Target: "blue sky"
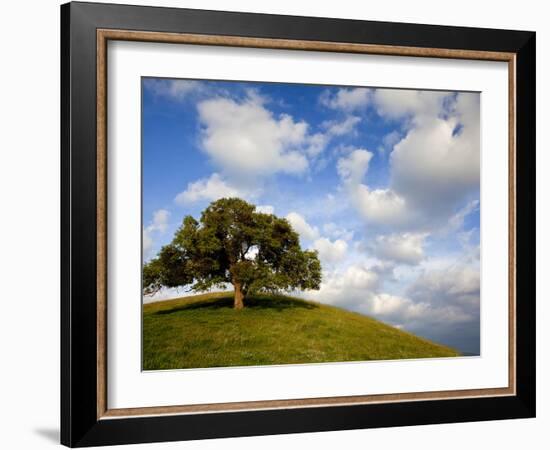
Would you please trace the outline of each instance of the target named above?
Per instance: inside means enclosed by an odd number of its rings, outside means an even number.
[[[169,242],[185,215],[197,216],[212,201],[223,196],[238,196],[258,205],[259,209],[287,218],[300,235],[302,246],[318,250],[323,268],[323,282],[319,291],[300,293],[304,297],[367,314],[391,324],[470,353],[479,353],[479,309],[480,301],[479,236],[480,216],[479,193],[480,160],[479,137],[479,93],[466,93],[267,83],[144,78],[142,83],[143,205],[143,244],[145,261],[154,256],[161,246]],[[158,294],[154,299],[182,295],[172,289]]]

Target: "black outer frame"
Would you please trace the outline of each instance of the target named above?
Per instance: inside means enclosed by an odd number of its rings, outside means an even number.
[[[535,54],[535,32],[319,18],[72,2],[61,7],[61,444],[73,447],[306,432],[534,417],[536,408],[535,389]],[[97,28],[288,39],[505,52],[516,53],[516,184],[517,242],[516,327],[517,351],[516,368],[517,396],[490,397],[322,407],[108,419],[97,419],[97,379],[96,196],[96,34]]]

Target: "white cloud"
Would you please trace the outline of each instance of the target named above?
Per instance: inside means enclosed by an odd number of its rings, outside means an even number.
[[[316,133],[307,137],[306,141],[307,143],[305,149],[307,155],[311,158],[315,158],[323,152],[329,143],[334,137],[355,133],[355,127],[361,120],[361,118],[356,116],[349,116],[340,121],[332,120],[323,122],[322,125],[325,131],[323,132]]]
[[[226,98],[216,98],[203,101],[197,104],[200,121],[203,126],[202,143],[204,150],[223,171],[234,176],[259,177],[280,172],[295,174],[303,173],[308,167],[308,161],[304,153],[311,138],[308,134],[308,123],[301,121],[296,123],[291,116],[285,114],[275,117],[263,104],[261,100],[254,96],[240,102]]]
[[[329,135],[334,136],[340,136],[344,135],[349,134],[355,131],[355,126],[361,121],[361,117],[351,115],[340,121],[327,121],[323,123],[323,126],[326,130]]]
[[[320,97],[320,103],[332,109],[347,111],[351,111],[363,108],[367,106],[371,99],[372,91],[367,88],[340,88],[334,94],[327,90],[323,92]]]
[[[319,291],[308,291],[298,295],[359,312],[379,319],[435,341],[474,352],[479,352],[479,272],[475,267],[459,266],[446,270],[435,270],[422,274],[402,295],[383,291],[385,272],[376,265],[368,267],[359,263],[343,269],[325,270],[323,274],[323,280]]]
[[[251,196],[251,192],[233,186],[223,179],[221,175],[217,173],[213,173],[209,178],[203,178],[188,184],[186,189],[175,196],[175,202],[180,205],[184,205],[200,201],[212,201],[226,197],[247,197]]]
[[[399,225],[403,224],[405,220],[406,206],[404,199],[390,189],[376,189],[372,190],[363,184],[355,186],[352,190],[354,201],[363,217],[367,220],[380,224],[393,225]]]
[[[347,243],[343,240],[339,239],[331,242],[328,238],[323,237],[314,241],[313,248],[319,252],[319,256],[322,262],[330,264],[338,262],[345,258],[348,247]]]
[[[378,152],[382,155],[392,151],[395,144],[396,144],[401,140],[402,136],[398,131],[395,130],[383,136],[382,143],[378,148]]]
[[[245,88],[246,94],[249,99],[258,104],[262,104],[263,105],[272,102],[273,100],[271,97],[261,92],[259,88],[247,87],[249,88]]]
[[[153,244],[153,240],[150,233],[146,228],[143,229],[142,238],[142,245],[144,258],[145,260],[149,259],[151,251],[152,251]]]
[[[367,221],[389,225],[402,223],[405,217],[405,200],[391,189],[371,189],[365,184],[361,183],[368,169],[371,160],[373,156],[372,152],[362,149],[356,149],[347,156],[338,160],[337,166],[337,170],[345,185],[349,193],[353,203],[361,214]]]
[[[379,279],[376,273],[368,268],[358,265],[347,267],[340,276],[337,274],[329,279],[335,286],[347,286],[352,289],[371,290],[378,286]],[[339,277],[339,280],[334,279]]]
[[[373,101],[378,113],[382,116],[393,119],[399,119],[408,116],[412,116],[417,120],[424,117],[432,118],[437,117],[449,92],[443,92],[425,91],[402,89],[376,89],[373,95]]]
[[[202,83],[198,81],[192,80],[164,79],[147,79],[145,82],[145,88],[147,89],[155,95],[178,101],[181,101],[190,95],[202,91],[203,87]]]
[[[170,215],[169,211],[165,209],[156,210],[153,214],[153,220],[147,228],[150,231],[158,231],[162,233],[165,232],[168,224],[168,220]]]
[[[459,265],[445,270],[436,270],[428,272],[422,275],[408,288],[407,293],[410,298],[414,300],[421,300],[435,307],[450,308],[460,311],[463,315],[474,314],[479,314],[480,284],[480,273],[479,268],[465,265]]]
[[[374,154],[364,149],[355,149],[338,161],[337,170],[346,187],[351,200],[360,213],[367,221],[384,225],[434,229],[447,221],[460,204],[477,193],[479,189],[480,163],[479,134],[479,94],[377,89],[373,97],[373,105],[380,116],[396,119],[405,119],[406,129],[396,134],[391,133],[385,137],[382,147],[384,151],[393,147],[390,157],[390,184],[385,187],[371,188],[364,179]]]
[[[311,297],[326,303],[351,309],[383,320],[387,320],[397,323],[397,319],[405,322],[409,319],[420,315],[422,311],[426,310],[426,305],[415,304],[406,298],[391,294],[380,292],[383,281],[383,274],[374,266],[368,267],[364,264],[358,263],[343,269],[324,271],[320,290],[312,293],[307,292],[301,295],[307,298]]]
[[[153,212],[153,219],[147,226],[143,227],[142,238],[142,247],[144,259],[147,260],[152,256],[151,253],[153,249],[154,245],[154,240],[153,235],[159,233],[161,234],[166,232],[168,225],[168,221],[170,216],[170,212],[165,209],[160,209]]]
[[[406,264],[418,264],[424,258],[423,243],[428,234],[424,233],[410,233],[398,233],[387,235],[378,235],[370,245],[371,251],[380,259]]]
[[[426,312],[427,305],[421,303],[417,304],[412,303],[409,299],[398,296],[385,293],[378,293],[369,298],[362,306],[362,309],[369,314],[383,318],[393,317],[400,318],[397,320],[404,321],[414,318],[419,317]]]
[[[452,113],[456,115],[470,135],[475,141],[479,141],[480,113],[480,94],[474,93],[460,93],[456,95],[455,103],[451,105]]]
[[[404,138],[394,145],[390,158],[392,189],[405,198],[411,211],[418,211],[425,221],[436,223],[447,219],[465,198],[474,194],[479,190],[480,166],[479,94],[469,93],[461,93],[449,96],[444,93],[414,92],[406,91],[398,95],[411,97],[410,103],[402,104],[394,98],[397,94],[388,92],[383,95],[393,98],[395,104],[392,110],[388,98],[381,113],[397,115],[406,112],[411,112],[411,126]]]
[[[196,104],[202,128],[201,142],[204,150],[223,173],[231,178],[259,178],[277,173],[301,174],[307,171],[312,163],[323,164],[317,160],[331,140],[335,137],[353,133],[361,118],[350,114],[341,120],[326,121],[322,125],[322,132],[312,133],[307,121],[297,120],[287,114],[276,115],[266,107],[267,100],[253,91],[249,91],[246,98],[240,101],[231,98],[217,97],[204,100]],[[337,104],[352,105],[365,95],[366,89],[356,89],[336,94]]]
[[[256,211],[262,213],[269,214],[273,214],[274,212],[274,207],[271,205],[259,205],[257,206],[256,207]]]
[[[305,151],[308,156],[314,158],[322,153],[326,147],[330,139],[327,134],[317,133],[309,137],[307,145]]]
[[[421,313],[417,315],[405,315],[395,314],[390,316],[390,322],[395,323],[402,323],[406,329],[414,333],[423,335],[430,339],[472,352],[479,352],[480,314],[480,285],[479,266],[457,265],[444,270],[440,269],[424,273],[405,291],[411,305],[418,309]]]
[[[369,151],[361,148],[354,150],[346,157],[339,159],[337,163],[337,170],[340,177],[350,184],[354,185],[360,183],[368,169],[370,161],[374,155]]]
[[[295,231],[299,233],[301,237],[305,240],[316,240],[319,236],[319,232],[318,228],[310,225],[303,216],[296,212],[290,212],[286,217]]]
[[[337,223],[330,222],[323,225],[323,232],[330,237],[337,239],[342,239],[346,241],[352,241],[354,234],[354,230],[349,230],[336,224]]]
[[[359,253],[352,256],[353,248],[340,263],[333,265],[323,263],[323,278],[319,291],[307,291],[298,295],[365,314],[433,340],[473,352],[479,351],[479,262],[453,258],[433,259],[424,257],[420,264],[396,266],[394,261],[361,258]],[[417,245],[422,236],[409,236],[403,233],[385,241],[393,241],[406,247],[407,240],[412,246],[409,253],[400,248],[401,253],[392,256],[396,258],[415,260],[423,250]],[[404,268],[408,273],[404,280],[398,268]]]
[[[455,120],[434,119],[433,121],[410,131],[404,139],[395,145],[391,157],[391,164],[394,189],[401,193],[406,193],[413,206],[420,208],[425,211],[440,212],[447,216],[467,194],[479,189],[480,158],[479,149],[479,140],[471,139],[466,132],[457,136],[452,134],[459,123]]]
[[[322,302],[335,305],[350,306],[357,311],[357,305],[361,303],[377,289],[379,284],[379,275],[363,265],[362,264],[352,265],[344,269],[338,269],[331,271],[323,271],[323,279],[319,291],[314,291],[311,297],[317,299]],[[308,297],[308,292],[303,295]]]

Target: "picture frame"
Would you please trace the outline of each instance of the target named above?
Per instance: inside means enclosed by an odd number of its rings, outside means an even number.
[[[74,447],[322,431],[535,417],[536,408],[535,347],[535,32],[319,18],[72,2],[61,6],[61,405],[61,444]],[[111,409],[107,401],[107,251],[107,127],[107,43],[111,41],[123,41],[247,48],[337,53],[468,60],[501,61],[509,66],[508,154],[508,224],[509,283],[508,287],[508,386],[502,388],[384,394],[340,397],[326,397],[192,405],[150,406],[142,408]]]

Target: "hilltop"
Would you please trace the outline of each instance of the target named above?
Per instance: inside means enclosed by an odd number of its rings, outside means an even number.
[[[198,295],[143,305],[143,370],[285,364],[447,357],[460,356],[459,352],[398,329],[367,316],[326,305],[286,296],[262,294],[246,298],[244,310],[233,310],[233,292]]]

